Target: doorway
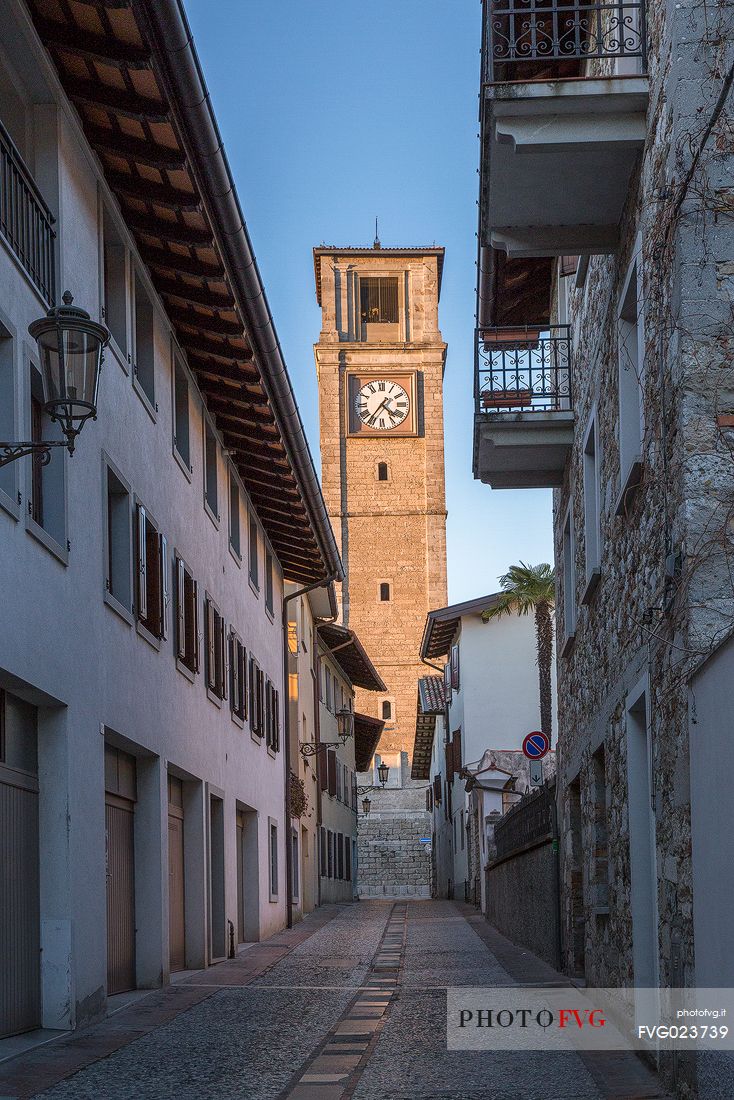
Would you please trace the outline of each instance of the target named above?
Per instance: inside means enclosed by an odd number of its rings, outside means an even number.
[[[168,844],[169,866],[169,952],[170,972],[184,970],[186,958],[185,931],[185,877],[183,781],[176,777],[168,774]]]
[[[657,874],[655,800],[652,739],[650,725],[647,686],[643,682],[628,696],[626,704],[628,799],[629,807],[629,835],[631,888],[630,905],[632,921],[634,981],[636,987],[654,989],[658,983],[657,902]]]
[[[134,815],[136,796],[136,763],[134,757],[109,745],[105,745],[106,895],[107,907],[107,996],[136,988],[135,919]]]
[[[40,932],[37,746],[37,709],[22,700],[0,690],[0,858],[0,920],[2,927],[0,958],[0,1038],[40,1027],[41,1004],[40,993]]]

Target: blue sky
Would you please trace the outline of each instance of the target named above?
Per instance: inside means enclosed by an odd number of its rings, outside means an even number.
[[[550,490],[494,491],[473,480],[471,469],[473,340],[476,244],[477,116],[481,6],[478,0],[374,0],[367,6],[352,0],[184,0],[311,447],[318,465],[318,404],[312,346],[320,330],[320,313],[315,300],[311,249],[317,244],[371,245],[377,214],[383,246],[441,244],[447,249],[439,321],[449,347],[445,380],[445,425],[448,526],[449,600],[454,603],[493,591],[506,567],[520,559],[534,563],[552,560]]]

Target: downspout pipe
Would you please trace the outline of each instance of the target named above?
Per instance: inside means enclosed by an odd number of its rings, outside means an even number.
[[[293,858],[291,838],[291,795],[290,786],[291,764],[290,741],[290,695],[288,629],[288,611],[290,602],[318,588],[328,587],[331,583],[340,578],[335,573],[284,596],[282,608],[283,662],[283,689],[284,709],[288,717],[284,739],[284,759],[285,781],[284,812],[286,840],[286,892],[287,928],[293,927]]]
[[[341,581],[343,573],[339,553],[251,243],[182,2],[177,0],[131,0],[136,21],[146,30],[153,49],[156,75],[162,80],[169,95],[171,108],[185,136],[185,149],[224,260],[227,276],[234,294],[261,379],[314,531],[327,574]]]

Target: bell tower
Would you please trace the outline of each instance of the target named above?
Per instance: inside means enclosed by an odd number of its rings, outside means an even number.
[[[446,561],[446,519],[443,428],[443,375],[447,350],[437,323],[444,248],[382,248],[376,240],[374,248],[315,248],[314,255],[317,300],[322,310],[322,326],[315,353],[319,392],[323,492],[347,575],[341,594],[342,622],[355,629],[388,688],[384,696],[357,691],[357,710],[386,721],[379,748],[381,756],[413,751],[418,679],[429,673],[418,656],[427,611],[447,604]]]

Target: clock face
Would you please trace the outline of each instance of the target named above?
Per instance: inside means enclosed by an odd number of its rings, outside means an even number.
[[[368,382],[360,388],[355,399],[355,409],[358,417],[367,427],[377,430],[389,430],[403,423],[410,410],[410,402],[407,391],[398,382],[382,379],[376,379]]]

